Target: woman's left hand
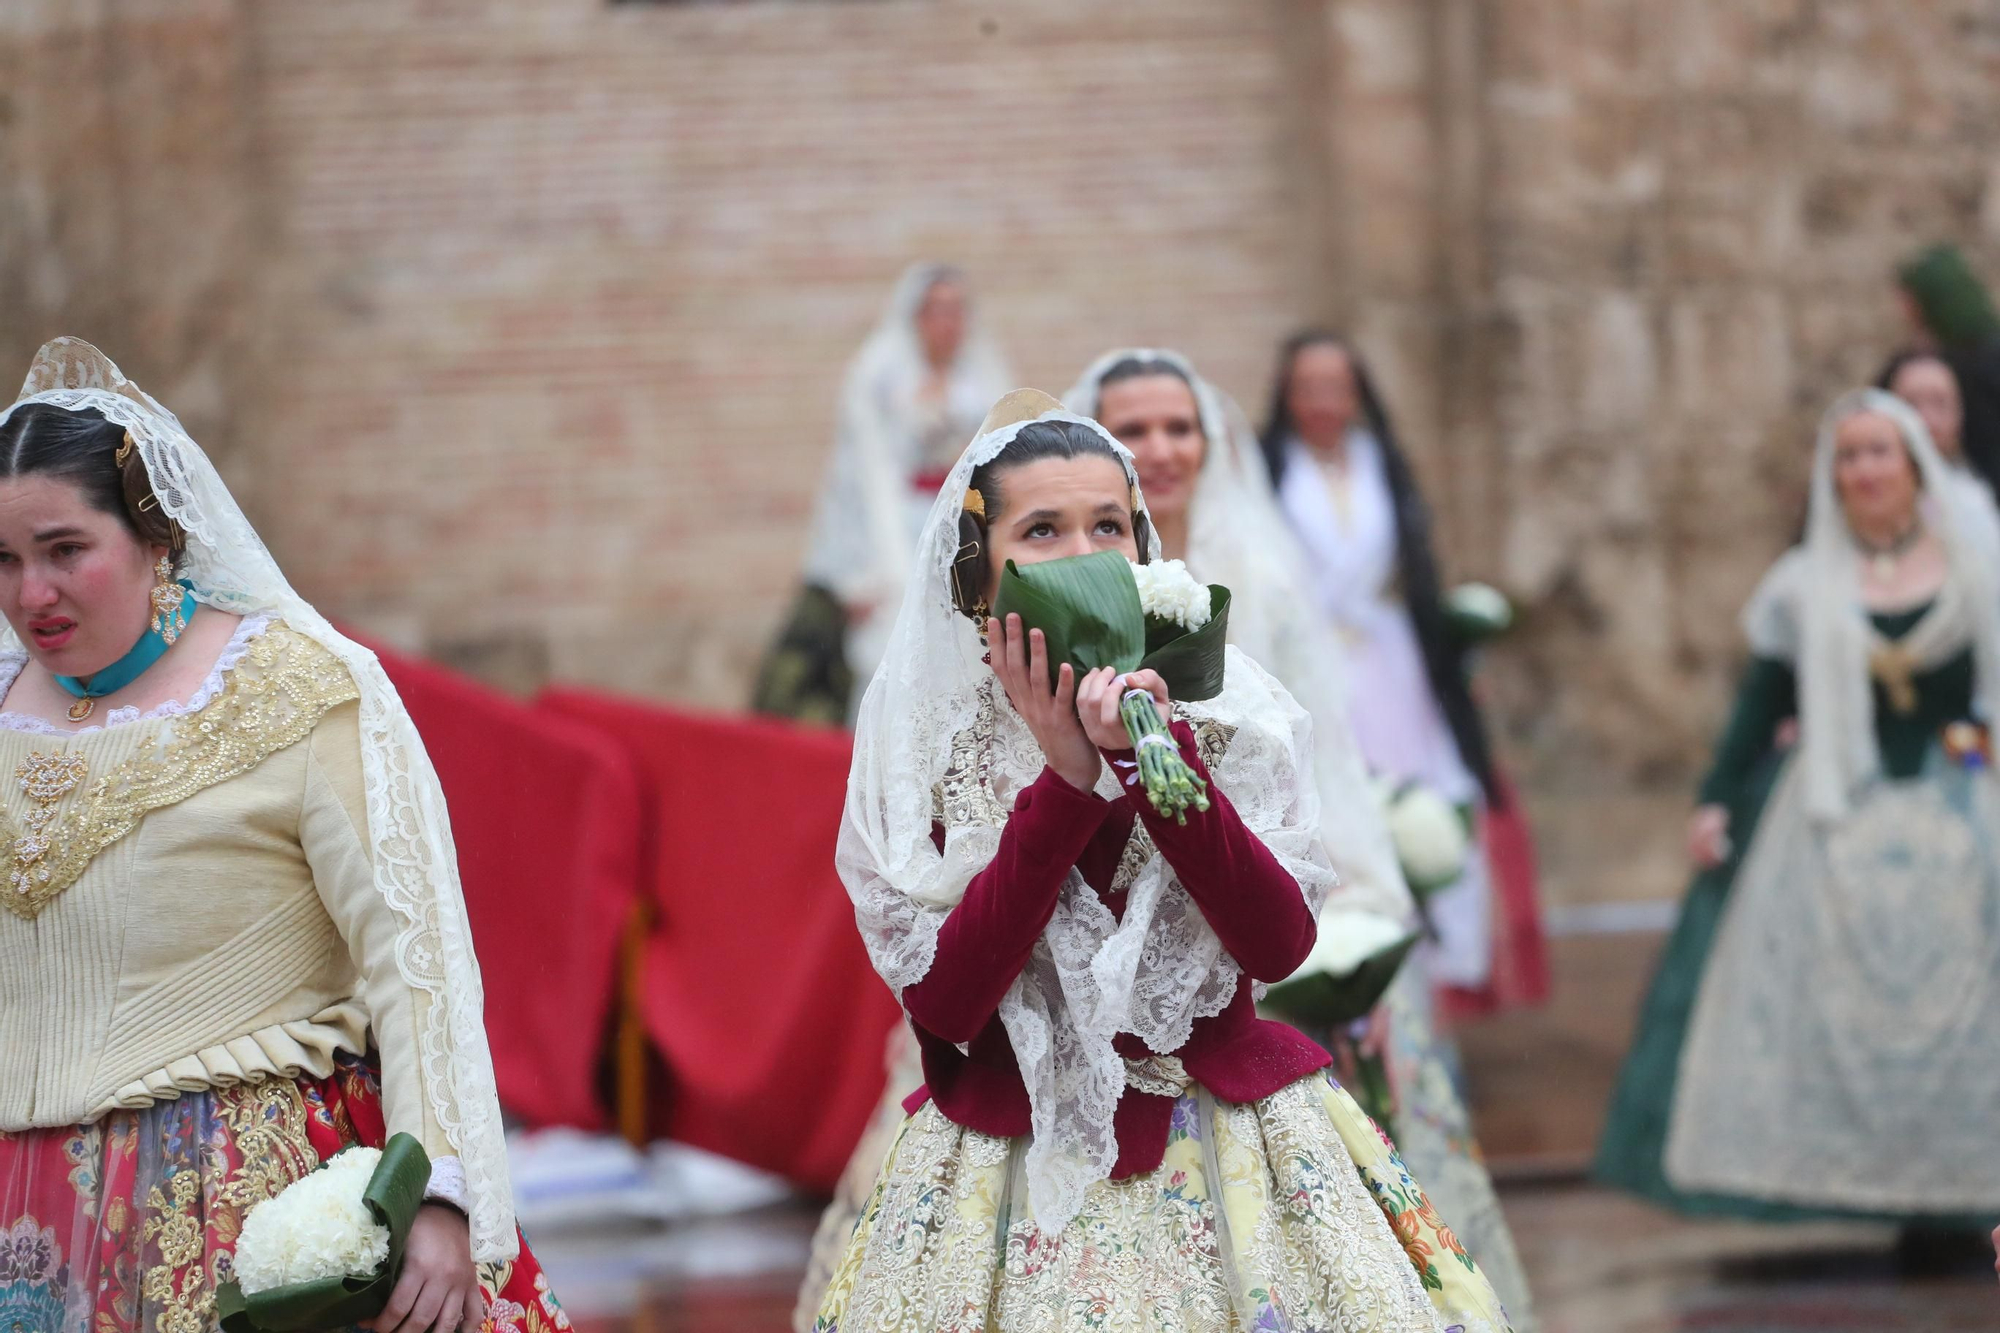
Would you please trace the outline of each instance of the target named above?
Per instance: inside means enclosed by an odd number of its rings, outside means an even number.
[[[485,1320],[486,1308],[471,1255],[469,1225],[465,1216],[449,1205],[426,1203],[417,1212],[405,1247],[402,1270],[386,1307],[380,1315],[359,1325],[378,1333],[455,1333],[461,1329],[475,1329]]]
[[[1089,739],[1102,750],[1116,752],[1132,749],[1132,741],[1119,714],[1120,705],[1126,692],[1133,689],[1145,690],[1152,695],[1163,725],[1171,719],[1171,705],[1167,685],[1155,671],[1142,670],[1123,675],[1110,668],[1103,668],[1087,674],[1078,686],[1077,707],[1079,718]]]

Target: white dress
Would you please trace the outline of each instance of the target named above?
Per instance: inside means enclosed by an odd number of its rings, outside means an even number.
[[[1417,781],[1458,805],[1478,803],[1482,795],[1433,692],[1413,620],[1398,591],[1396,516],[1379,443],[1368,432],[1356,430],[1347,437],[1345,475],[1336,480],[1304,445],[1294,439],[1279,488],[1280,503],[1309,558],[1313,592],[1346,644],[1351,723],[1357,743],[1371,770],[1392,779]],[[1490,900],[1484,857],[1473,857],[1459,882],[1431,897],[1429,907],[1440,938],[1427,949],[1426,969],[1436,983],[1474,988],[1487,981],[1492,959]]]

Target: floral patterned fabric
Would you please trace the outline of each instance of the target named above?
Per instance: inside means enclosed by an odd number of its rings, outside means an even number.
[[[377,1075],[366,1063],[344,1058],[327,1079],[271,1080],[197,1093],[81,1126],[0,1133],[0,1331],[7,1333],[210,1333],[217,1328],[215,1289],[230,1277],[234,1246],[246,1212],[347,1145],[381,1146],[386,1137]],[[525,1244],[516,1260],[479,1269],[490,1311],[480,1333],[566,1333],[570,1324]]]
[[[1389,1058],[1398,1100],[1388,1128],[1403,1160],[1419,1176],[1438,1211],[1449,1219],[1503,1301],[1517,1333],[1531,1333],[1538,1325],[1533,1313],[1526,1275],[1473,1129],[1458,1080],[1456,1049],[1439,1031],[1428,981],[1420,968],[1405,965],[1385,998],[1390,1014]]]
[[[1081,1214],[1057,1235],[1043,1234],[1028,1215],[1022,1164],[1024,1143],[963,1130],[927,1104],[908,1120],[849,1241],[815,1323],[821,1333],[1067,1333],[1113,1329],[1138,1333],[1273,1331],[1504,1333],[1509,1324],[1485,1278],[1408,1174],[1389,1142],[1336,1083],[1322,1075],[1301,1081],[1254,1105],[1228,1105],[1197,1088],[1177,1101],[1166,1158],[1153,1173],[1092,1185]]]

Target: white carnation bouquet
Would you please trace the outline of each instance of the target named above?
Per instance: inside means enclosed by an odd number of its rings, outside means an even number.
[[[1142,610],[1149,619],[1175,624],[1187,631],[1199,630],[1209,623],[1212,615],[1213,598],[1209,587],[1196,580],[1182,560],[1167,560],[1146,564],[1133,564],[1132,571]]]
[[[421,1145],[408,1134],[398,1134],[382,1149],[351,1146],[273,1196],[253,1206],[244,1219],[232,1260],[233,1278],[218,1289],[217,1312],[226,1333],[306,1333],[345,1328],[382,1312],[400,1270],[403,1246],[429,1183],[430,1163]]]
[[[995,618],[1020,615],[1024,629],[1043,631],[1051,673],[1068,661],[1079,676],[1109,666],[1125,674],[1142,669],[1155,670],[1176,700],[1196,701],[1215,697],[1223,686],[1229,591],[1219,585],[1202,585],[1179,560],[1134,565],[1117,551],[1023,565],[1007,562],[993,608]],[[1185,824],[1187,810],[1208,811],[1207,785],[1182,756],[1148,692],[1132,688],[1121,701],[1120,716],[1133,743],[1133,759],[1124,762],[1127,786],[1141,786],[1156,811]]]
[[[244,1222],[234,1255],[234,1273],[243,1291],[251,1296],[293,1283],[375,1273],[389,1256],[390,1229],[372,1215],[362,1197],[382,1157],[380,1149],[357,1147],[342,1152],[280,1194],[253,1209]]]

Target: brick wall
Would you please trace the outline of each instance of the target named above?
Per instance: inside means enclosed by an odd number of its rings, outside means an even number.
[[[93,0],[16,0],[0,27],[0,370],[61,330],[97,338],[206,439],[299,585],[335,616],[524,688],[550,675],[732,707],[791,589],[841,369],[904,263],[932,255],[966,262],[1022,380],[1056,390],[1114,341],[1179,345],[1257,411],[1275,338],[1303,317],[1338,318],[1362,336],[1433,496],[1451,564],[1522,592],[1531,614],[1484,681],[1545,835],[1557,898],[1672,889],[1674,823],[1729,688],[1736,606],[1794,523],[1811,421],[1833,390],[1866,374],[1898,336],[1885,273],[1916,242],[1949,235],[2000,261],[2000,17],[1973,0],[1178,0],[617,6],[597,0]],[[1595,871],[1608,842],[1642,849],[1615,886]]]
[[[985,312],[1024,380],[1060,392],[1090,356],[1117,339],[1171,339],[1245,386],[1256,384],[1268,346],[1301,311],[1293,292],[1312,251],[1282,162],[1285,97],[1273,7],[1183,0],[1085,17],[1073,3],[615,7],[589,0],[514,0],[486,5],[256,6],[270,236],[261,268],[259,378],[272,388],[242,406],[284,484],[259,496],[287,566],[340,610],[392,634],[473,657],[530,638],[555,675],[732,706],[793,585],[841,369],[910,258],[957,257],[976,274]]]

